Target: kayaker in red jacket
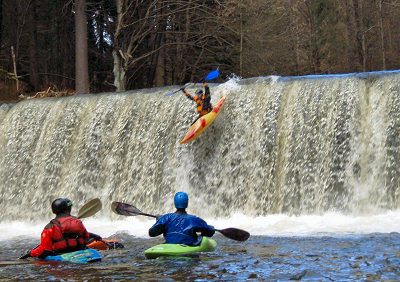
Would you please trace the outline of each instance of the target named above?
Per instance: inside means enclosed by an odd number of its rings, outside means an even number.
[[[87,232],[87,231],[80,219],[70,215],[72,203],[68,198],[60,198],[55,200],[54,200],[51,206],[53,212],[56,216],[44,229],[41,234],[41,241],[40,245],[30,251],[30,256],[35,257],[43,258],[49,255],[55,255],[81,250],[86,248],[86,244],[91,237],[97,240],[101,240],[102,238],[95,234]]]

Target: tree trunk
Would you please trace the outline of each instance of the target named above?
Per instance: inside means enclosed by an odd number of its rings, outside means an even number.
[[[364,0],[355,0],[353,1],[354,9],[354,13],[357,29],[357,30],[358,52],[362,67],[362,71],[366,72],[366,43],[364,26],[363,21],[363,10],[362,1]]]
[[[29,51],[28,49],[29,57],[29,79],[34,91],[38,91],[39,89],[38,63],[37,58],[37,35],[36,12],[36,0],[32,0],[30,9],[29,10],[29,19],[28,23],[29,35]]]
[[[158,53],[156,67],[154,77],[154,86],[157,87],[164,86],[165,84],[165,55],[164,57],[165,52],[165,48],[162,48]]]
[[[75,5],[75,41],[75,50],[76,56],[75,60],[76,74],[75,85],[77,94],[84,93],[89,93],[89,86],[88,63],[88,55],[87,32],[86,4],[86,0],[76,0]]]
[[[378,0],[378,4],[377,2],[378,8],[379,19],[380,35],[381,47],[382,65],[382,69],[385,70],[386,70],[386,58],[385,49],[384,36],[383,21],[382,2],[383,2],[382,0]]]
[[[317,18],[313,18],[317,15],[313,15],[312,8],[312,3],[308,2],[306,3],[307,11],[307,22],[310,32],[310,41],[309,43],[310,47],[309,53],[310,51],[310,63],[313,73],[319,73],[321,69],[320,43],[318,39],[319,39],[320,33],[318,29],[318,27],[315,22]]]
[[[3,25],[3,13],[2,9],[3,5],[3,1],[1,0],[0,0],[0,46],[2,46],[2,41]]]
[[[292,16],[292,21],[294,29],[294,36],[293,34],[294,40],[294,44],[296,63],[296,74],[300,74],[300,39],[299,16],[298,3],[294,3],[291,7],[292,9],[291,18]]]
[[[116,91],[120,92],[126,90],[126,72],[124,66],[124,58],[121,56],[119,48],[120,44],[120,36],[122,28],[124,0],[116,0],[117,14],[117,19],[114,37],[114,49],[112,53],[113,55],[113,62],[114,86],[116,87]]]
[[[19,90],[19,81],[17,71],[16,57],[15,53],[14,48],[15,47],[11,46],[11,52],[13,63],[13,72],[15,73],[13,73],[16,84],[16,91],[18,94]]]
[[[188,66],[184,59],[186,55],[187,51],[187,47],[182,44],[176,44],[176,60],[172,63],[173,75],[172,73],[171,83],[174,84],[179,83],[187,79],[188,74],[187,73]],[[171,40],[176,42],[181,41],[179,42],[187,43],[190,35],[191,21],[191,12],[193,4],[191,0],[187,0],[186,8],[182,17],[183,34],[175,35],[169,35],[168,32],[166,36],[175,36]]]
[[[240,39],[239,56],[239,75],[241,78],[243,71],[243,4],[241,1],[240,12]]]
[[[124,67],[124,63],[123,59],[118,52],[119,51],[114,50],[113,52],[114,66],[113,70],[114,76],[114,85],[116,89],[118,92],[127,90],[126,89],[126,73]]]

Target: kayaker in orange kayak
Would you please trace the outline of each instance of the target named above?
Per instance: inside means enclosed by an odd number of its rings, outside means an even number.
[[[203,82],[204,92],[203,89],[197,89],[194,96],[191,96],[188,91],[184,88],[183,87],[182,91],[187,98],[195,102],[197,106],[197,111],[199,115],[198,117],[192,124],[199,119],[199,118],[212,111],[212,109],[210,89],[207,82]]]

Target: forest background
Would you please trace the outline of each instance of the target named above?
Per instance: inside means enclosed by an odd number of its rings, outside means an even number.
[[[176,85],[198,80],[209,71],[218,67],[224,76],[235,74],[243,78],[272,75],[295,75],[340,73],[396,69],[400,69],[400,0],[92,0],[0,0],[0,101],[16,101],[20,97],[37,96],[38,92],[93,93]]]

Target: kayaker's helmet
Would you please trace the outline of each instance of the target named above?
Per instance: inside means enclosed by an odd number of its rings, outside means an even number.
[[[183,192],[177,192],[174,197],[174,203],[176,208],[179,209],[186,209],[188,207],[188,203],[189,199],[187,193]]]
[[[203,94],[203,90],[201,89],[197,89],[195,93],[198,97],[199,96]]]
[[[54,200],[51,205],[52,211],[55,214],[70,212],[71,212],[72,205],[72,201],[67,198],[59,198],[55,200]]]

